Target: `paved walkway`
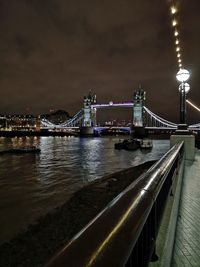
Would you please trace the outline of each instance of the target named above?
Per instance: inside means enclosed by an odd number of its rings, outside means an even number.
[[[191,163],[192,162],[186,161],[185,164],[185,173],[183,181],[182,193],[181,194],[179,214],[177,223],[177,227],[175,240],[174,253],[172,263],[172,267],[194,267],[200,267],[200,150],[198,150],[195,156],[195,161]]]

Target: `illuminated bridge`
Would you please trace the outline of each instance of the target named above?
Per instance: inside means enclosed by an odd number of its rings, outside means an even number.
[[[96,114],[99,109],[122,108],[132,108],[132,116],[133,118],[132,125],[136,127],[143,127],[149,130],[172,130],[176,130],[178,125],[175,123],[167,120],[157,115],[144,105],[145,97],[145,91],[141,90],[137,90],[134,94],[133,102],[120,102],[116,103],[111,101],[108,103],[96,103],[96,96],[91,95],[91,93],[86,97],[84,99],[83,108],[78,111],[72,118],[60,124],[55,124],[46,119],[41,119],[41,124],[42,128],[47,129],[63,129],[82,128],[88,130],[101,132],[112,127],[107,127],[97,126],[98,124],[96,120]],[[192,130],[200,130],[200,123],[199,123],[188,126]],[[130,127],[113,127],[123,131],[130,131]],[[190,101],[186,102],[191,105]]]

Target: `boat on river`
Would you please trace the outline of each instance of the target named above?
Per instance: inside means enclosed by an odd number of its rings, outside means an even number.
[[[152,149],[153,145],[152,139],[141,139],[140,142],[140,148],[143,149]]]
[[[26,146],[24,147],[19,147],[6,150],[2,151],[0,151],[0,155],[7,154],[16,154],[31,153],[40,153],[41,150],[38,148],[34,146]]]
[[[134,138],[130,139],[125,139],[115,144],[115,149],[119,149],[132,150],[137,150],[138,148],[143,149],[152,149],[153,145],[153,143],[151,139],[139,139]]]
[[[140,146],[140,141],[141,140],[137,139],[133,138],[135,139],[124,139],[123,141],[119,141],[119,142],[115,144],[115,149],[119,149],[132,150],[137,150]]]

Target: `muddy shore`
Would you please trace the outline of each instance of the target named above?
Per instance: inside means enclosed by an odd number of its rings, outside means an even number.
[[[75,193],[70,200],[60,207],[57,208],[38,220],[34,225],[30,225],[26,231],[21,233],[10,241],[1,245],[0,248],[0,267],[38,267],[42,266],[60,249],[93,218],[115,197],[132,182],[153,164],[155,161],[150,161],[135,167],[132,167],[104,177],[95,181],[84,187]]]

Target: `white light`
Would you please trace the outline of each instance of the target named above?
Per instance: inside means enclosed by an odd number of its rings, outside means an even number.
[[[175,30],[174,35],[177,36],[179,35],[177,34],[179,34],[177,30]]]
[[[177,80],[181,82],[185,82],[189,79],[190,75],[189,71],[185,69],[180,69],[177,74],[176,77]]]
[[[179,40],[177,38],[175,44],[178,45],[179,44]]]
[[[177,47],[176,50],[177,52],[180,51],[180,47]]]
[[[200,112],[200,109],[194,104],[190,101],[188,100],[185,101],[188,103],[198,111]]]
[[[177,55],[177,56],[179,59],[181,55],[180,54],[179,52]]]
[[[181,63],[181,59],[179,57],[178,62]]]
[[[172,5],[171,9],[171,13],[174,14],[178,11],[177,10],[174,5],[173,7]]]
[[[173,20],[172,25],[172,26],[176,26],[177,25],[177,21],[175,20]]]
[[[187,83],[181,83],[179,86],[179,91],[184,90],[185,90],[186,95],[188,93],[190,89],[190,85]]]
[[[111,100],[109,103],[110,106],[114,104],[113,103]]]

